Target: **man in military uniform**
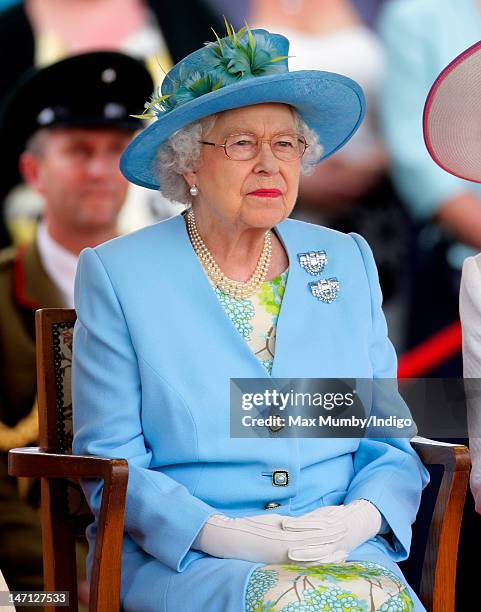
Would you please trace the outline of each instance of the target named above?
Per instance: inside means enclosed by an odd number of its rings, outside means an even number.
[[[120,154],[142,122],[130,115],[142,113],[145,101],[152,95],[153,83],[144,65],[130,57],[116,52],[98,52],[71,57],[41,70],[27,73],[7,103],[0,121],[0,138],[17,149],[20,170],[27,183],[44,197],[44,214],[33,243],[0,251],[0,566],[10,587],[14,590],[42,589],[41,538],[37,511],[26,502],[31,487],[22,495],[17,482],[7,476],[6,465],[7,452],[10,448],[35,443],[38,433],[35,396],[36,391],[34,317],[36,309],[44,307],[73,307],[73,289],[77,258],[82,248],[94,246],[117,235],[117,218],[126,196],[127,185],[118,168]]]

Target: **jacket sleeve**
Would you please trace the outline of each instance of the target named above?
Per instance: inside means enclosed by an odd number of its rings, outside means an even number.
[[[477,264],[479,257],[469,257],[464,261],[462,275],[460,297],[460,312],[462,327],[463,349],[463,371],[467,395],[468,421],[470,448],[472,467],[470,478],[470,485],[474,497],[477,512],[481,514],[481,376],[481,271]]]
[[[206,520],[215,510],[194,496],[183,486],[161,472],[149,468],[152,452],[145,444],[141,420],[141,386],[138,362],[121,307],[99,254],[95,250],[87,249],[81,253],[76,278],[75,301],[78,318],[75,328],[72,378],[74,441],[74,453],[114,458],[127,458],[129,465],[129,475],[125,519],[125,531],[145,551],[179,573],[192,561],[203,554],[189,549]],[[93,480],[82,483],[94,515],[98,516],[103,484]]]
[[[422,490],[429,481],[429,476],[419,457],[410,444],[410,439],[416,432],[415,427],[398,435],[404,437],[362,438],[354,457],[354,476],[350,484],[344,503],[348,503],[357,499],[366,499],[375,505],[383,516],[386,529],[391,531],[385,537],[378,535],[383,541],[390,556],[396,561],[404,559],[408,556],[411,540],[411,526],[415,519],[419,506]],[[371,297],[371,332],[370,355],[373,370],[372,411],[376,416],[403,415],[408,419],[411,415],[397,389],[397,361],[394,349],[388,337],[386,323],[382,309],[382,297],[376,267],[372,253],[366,241],[358,234],[351,234],[358,247],[363,260]]]

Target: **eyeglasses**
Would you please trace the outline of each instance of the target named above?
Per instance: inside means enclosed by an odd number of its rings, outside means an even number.
[[[261,140],[254,134],[247,133],[243,134],[237,134],[228,136],[223,144],[219,144],[206,141],[198,141],[202,144],[218,147],[222,147],[228,158],[239,161],[246,161],[254,158],[258,155],[262,143],[265,142],[269,143],[273,155],[278,159],[284,161],[293,161],[302,157],[307,149],[308,145],[303,137],[297,134],[280,134],[275,136],[269,140]]]

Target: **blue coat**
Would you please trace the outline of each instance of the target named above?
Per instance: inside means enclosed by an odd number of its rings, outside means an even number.
[[[235,517],[263,513],[266,502],[280,503],[275,512],[297,516],[322,505],[346,503],[363,497],[376,505],[392,530],[391,538],[376,537],[353,552],[350,558],[374,560],[390,567],[408,555],[412,527],[427,474],[407,439],[230,439],[229,434],[229,379],[269,376],[223,310],[190,244],[183,219],[179,216],[82,252],[79,262],[76,287],[77,321],[73,373],[75,453],[128,458],[129,474],[123,558],[122,597],[127,611],[242,612],[247,581],[256,564],[244,561],[217,559],[189,548],[208,517],[216,512]],[[272,373],[273,377],[334,377],[395,378],[396,357],[386,332],[376,268],[371,252],[363,238],[288,219],[276,228],[289,256],[290,268],[277,328],[276,350]],[[298,264],[297,253],[325,249],[329,259],[327,276],[337,276],[342,290],[337,300],[328,305],[312,297],[307,285],[311,278]],[[89,481],[84,486],[94,512],[99,511],[101,484]],[[289,469],[289,486],[275,487],[268,476],[275,468]]]

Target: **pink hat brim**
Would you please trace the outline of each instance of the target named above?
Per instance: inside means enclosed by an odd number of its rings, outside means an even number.
[[[438,76],[429,93],[424,107],[423,124],[424,139],[428,150],[434,161],[446,171],[461,178],[481,183],[481,40],[455,58]]]

